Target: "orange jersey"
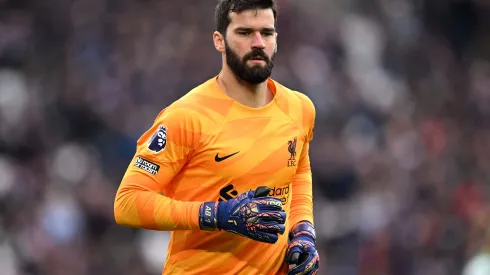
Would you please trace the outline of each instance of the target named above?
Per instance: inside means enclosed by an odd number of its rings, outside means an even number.
[[[293,225],[302,220],[313,222],[311,172],[308,153],[309,143],[313,136],[315,113],[314,106],[307,96],[289,89],[270,79],[267,84],[275,96],[269,104],[261,108],[249,108],[231,99],[219,87],[215,77],[193,90],[161,112],[150,129],[138,140],[136,153],[122,181],[116,196],[115,215],[118,224],[148,229],[172,231],[168,252],[163,274],[284,274],[288,271],[284,259],[288,243],[286,232],[275,244],[261,243],[226,231],[210,232],[200,230],[198,220],[199,207],[202,202],[228,200],[247,190],[254,190],[259,186],[271,187],[271,195],[281,199],[287,216],[286,231]]]

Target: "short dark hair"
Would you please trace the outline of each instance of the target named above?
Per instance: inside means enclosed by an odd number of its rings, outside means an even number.
[[[277,5],[275,0],[219,0],[215,12],[216,30],[225,36],[228,27],[231,21],[229,14],[230,12],[234,12],[238,13],[249,10],[268,9],[272,9],[274,16],[276,22],[278,13]]]

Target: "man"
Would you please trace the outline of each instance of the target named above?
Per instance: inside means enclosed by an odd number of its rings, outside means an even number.
[[[313,226],[311,173],[308,152],[313,133],[315,110],[313,104],[305,95],[290,90],[270,78],[277,46],[277,35],[275,28],[277,9],[274,0],[221,0],[216,9],[217,30],[213,35],[214,45],[224,60],[221,74],[194,89],[162,111],[157,117],[152,127],[137,141],[137,151],[122,181],[116,196],[114,208],[117,224],[154,230],[171,231],[171,239],[163,274],[317,274],[319,259],[315,246],[315,232]]]

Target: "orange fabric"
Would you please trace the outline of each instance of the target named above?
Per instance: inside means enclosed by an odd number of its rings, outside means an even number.
[[[289,214],[288,219],[293,227],[295,225],[299,222],[304,220],[309,221],[314,224],[312,213],[313,213],[312,181],[312,177],[309,158],[308,153],[309,144],[307,142],[305,145],[299,161],[300,165],[296,174],[293,179],[293,193],[291,205],[291,210]]]
[[[246,107],[234,101],[221,91],[215,77],[196,88],[161,112],[150,129],[137,142],[137,152],[124,177],[117,193],[114,207],[115,217],[119,224],[142,228],[172,231],[167,258],[163,274],[284,274],[288,271],[284,259],[287,246],[287,234],[280,236],[279,241],[274,245],[257,242],[228,232],[207,232],[199,230],[198,215],[200,203],[207,201],[226,200],[242,192],[262,186],[270,186],[271,194],[281,199],[288,217],[286,233],[292,225],[301,220],[313,221],[312,204],[311,172],[308,154],[308,145],[312,137],[315,114],[313,103],[304,95],[290,90],[270,79],[268,84],[275,94],[274,100],[265,107],[256,109]],[[160,126],[166,127],[166,144],[160,152],[149,151],[148,145]],[[150,162],[150,168],[158,166],[158,172],[134,166],[139,157]],[[221,162],[214,160],[233,154],[237,153]]]

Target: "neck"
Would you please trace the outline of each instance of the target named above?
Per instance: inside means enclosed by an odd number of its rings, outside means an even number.
[[[274,97],[267,84],[267,80],[261,83],[257,84],[251,84],[244,81],[240,79],[226,66],[222,69],[222,73],[218,77],[218,83],[222,90],[230,97],[240,103],[246,106],[254,108],[259,108],[264,106],[271,102]]]

